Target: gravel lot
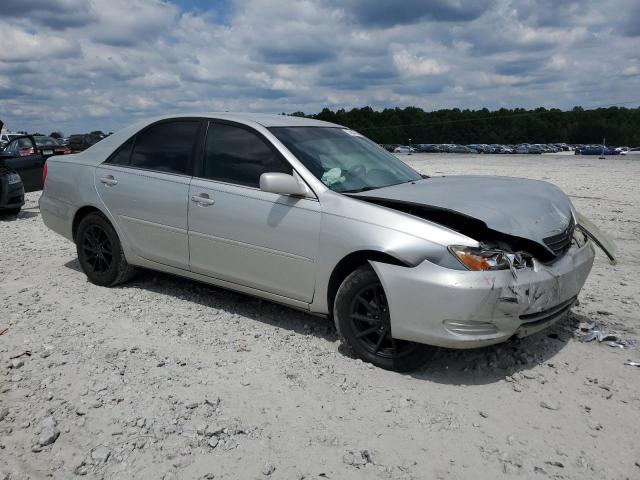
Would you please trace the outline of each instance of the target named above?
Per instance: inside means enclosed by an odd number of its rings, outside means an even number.
[[[73,478],[226,479],[403,479],[522,478],[615,479],[640,478],[640,368],[623,364],[628,360],[640,361],[639,347],[626,350],[578,341],[580,321],[594,321],[624,338],[635,339],[640,331],[639,299],[640,271],[640,162],[628,159],[569,156],[414,155],[400,157],[430,175],[467,173],[509,175],[549,180],[567,191],[577,207],[617,241],[621,263],[613,268],[599,253],[593,271],[569,319],[525,340],[473,351],[440,351],[430,365],[407,376],[380,370],[352,358],[328,321],[260,300],[147,270],[126,285],[111,289],[90,285],[79,270],[74,245],[44,228],[37,206],[38,194],[29,194],[25,210],[16,218],[0,219],[0,331],[8,327],[0,339],[0,479]]]

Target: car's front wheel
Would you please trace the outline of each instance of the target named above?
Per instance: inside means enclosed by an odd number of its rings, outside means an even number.
[[[126,281],[133,277],[135,269],[127,263],[118,236],[110,222],[101,213],[95,212],[85,216],[79,223],[76,236],[77,255],[82,269],[90,282],[100,286],[113,286]]]
[[[339,333],[351,347],[358,357],[381,368],[397,371],[407,371],[415,369],[425,364],[435,351],[434,347],[407,341],[394,339],[391,334],[391,319],[389,307],[384,289],[377,275],[368,264],[358,268],[345,278],[338,290],[334,304],[334,319]]]

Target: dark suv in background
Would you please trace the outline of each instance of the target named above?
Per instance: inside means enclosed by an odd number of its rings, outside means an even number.
[[[87,149],[102,139],[102,137],[98,135],[94,134],[75,134],[70,136],[68,142],[68,146],[71,151],[71,153],[75,153],[83,151]]]

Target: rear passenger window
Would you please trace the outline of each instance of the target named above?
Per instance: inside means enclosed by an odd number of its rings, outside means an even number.
[[[209,179],[258,188],[261,174],[269,172],[294,173],[291,165],[270,145],[262,138],[250,130],[226,124],[211,124],[207,135],[204,168],[204,177]]]
[[[119,165],[129,165],[130,157],[133,144],[133,137],[120,147],[118,151],[109,158],[106,163],[110,164]]]
[[[136,136],[129,164],[134,167],[165,172],[185,174],[188,170],[189,160],[192,153],[200,122],[196,121],[171,121],[154,125]]]

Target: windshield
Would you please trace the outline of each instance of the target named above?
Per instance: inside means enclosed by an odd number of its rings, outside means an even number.
[[[35,141],[37,146],[56,146],[58,145],[56,141],[53,138],[49,137],[35,137]]]
[[[360,134],[349,129],[333,127],[271,127],[270,131],[303,163],[308,170],[332,190],[343,193],[352,193],[419,180],[423,177],[394,156]]]

